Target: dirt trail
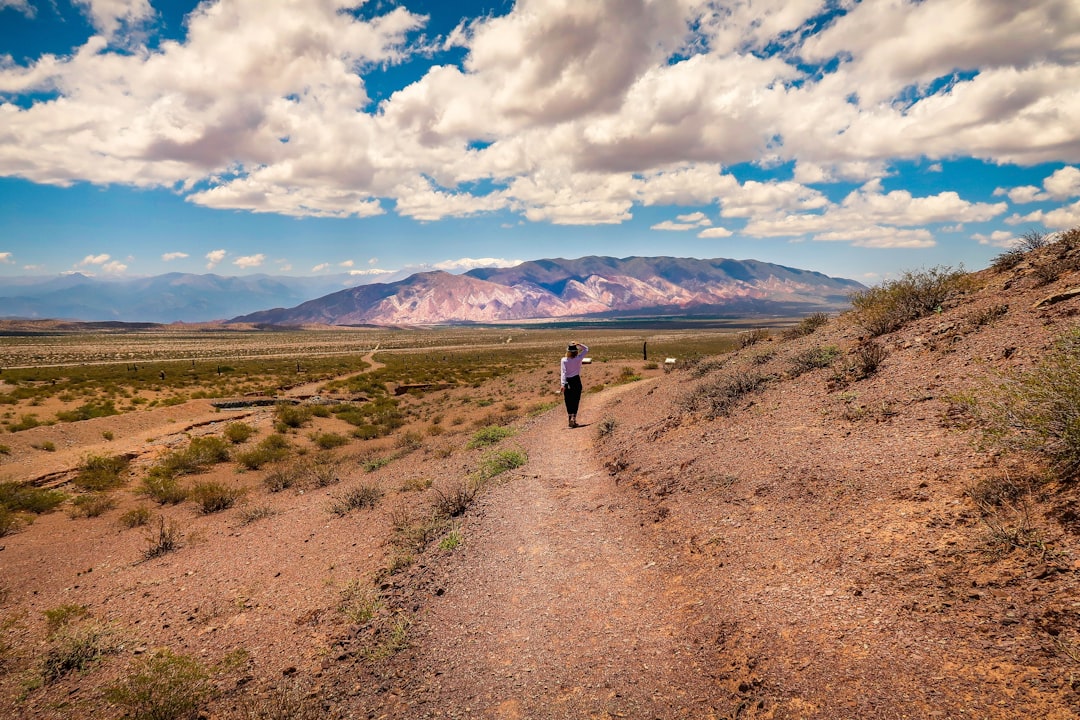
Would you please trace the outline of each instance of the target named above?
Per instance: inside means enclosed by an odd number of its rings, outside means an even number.
[[[524,475],[485,494],[464,528],[465,542],[431,586],[412,632],[411,679],[385,710],[396,717],[509,718],[709,717],[711,704],[700,686],[714,665],[714,644],[695,636],[695,629],[709,623],[698,596],[668,569],[669,554],[658,544],[652,521],[644,517],[595,459],[591,446],[602,411],[594,398],[581,413],[589,424],[570,431],[560,410],[545,414],[515,438],[530,452]]]
[[[307,398],[317,394],[328,381],[324,379],[294,386],[285,390],[281,395],[290,398]],[[368,365],[362,370],[335,378],[335,380],[344,380],[378,370],[385,367],[385,363],[380,363],[374,360],[375,353],[380,349],[378,345],[372,350],[363,356],[360,360]]]

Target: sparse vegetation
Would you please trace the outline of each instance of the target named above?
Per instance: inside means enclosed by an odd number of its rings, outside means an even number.
[[[240,520],[242,525],[248,525],[260,520],[275,516],[278,511],[268,505],[259,505],[257,506],[251,506],[242,508],[238,514]]]
[[[818,312],[807,316],[794,326],[784,331],[783,335],[785,339],[793,339],[803,337],[811,334],[821,327],[828,323],[829,317],[826,313]]]
[[[769,380],[763,375],[747,372],[736,372],[714,380],[702,382],[683,398],[681,405],[684,410],[690,412],[704,411],[706,417],[713,418],[729,415],[746,396],[763,388]]]
[[[227,440],[234,444],[241,444],[245,442],[253,436],[255,432],[254,428],[243,422],[231,422],[224,428],[224,435]]]
[[[44,611],[43,613],[46,619],[46,631],[48,635],[52,635],[62,628],[75,621],[89,616],[89,612],[86,606],[74,604],[64,604]]]
[[[187,720],[193,717],[200,708],[215,695],[215,689],[209,672],[195,659],[184,655],[177,655],[168,650],[160,650],[139,664],[132,673],[107,689],[105,696],[108,701],[126,708],[130,717],[142,720]]]
[[[71,505],[71,513],[72,517],[86,517],[88,518],[97,517],[116,507],[116,501],[111,495],[104,493],[90,493],[85,495],[81,495],[73,499]]]
[[[375,484],[362,484],[347,490],[340,495],[334,497],[329,510],[334,514],[340,516],[345,516],[355,509],[373,508],[377,506],[385,493]]]
[[[215,481],[195,482],[191,490],[190,496],[203,514],[210,514],[231,508],[244,494],[244,489],[240,487],[230,487],[221,482]]]
[[[176,478],[168,476],[150,475],[141,482],[139,491],[160,505],[173,504],[178,504],[186,500],[189,494],[189,488],[185,485],[180,483]]]
[[[42,660],[41,675],[46,683],[54,682],[72,672],[87,670],[90,665],[106,655],[117,651],[118,645],[116,637],[110,629],[92,622],[66,624],[51,635],[48,647]]]
[[[480,480],[485,481],[493,478],[505,472],[525,465],[529,459],[523,450],[502,450],[492,452],[484,456],[481,460],[478,471]]]
[[[944,303],[966,287],[966,274],[961,270],[955,270],[949,267],[936,267],[928,270],[907,271],[899,278],[853,294],[851,298],[854,320],[872,336],[880,336],[894,331],[911,321],[942,309]]]
[[[471,449],[495,445],[505,438],[513,436],[516,432],[513,428],[500,426],[491,425],[483,428],[474,433],[466,448]]]
[[[109,456],[89,455],[82,462],[74,482],[76,486],[82,489],[92,491],[103,491],[117,488],[124,484],[122,476],[131,461],[126,456]]]
[[[118,521],[120,525],[129,529],[148,525],[152,517],[150,509],[144,506],[139,506],[128,511],[122,514]]]
[[[354,580],[349,582],[341,592],[341,601],[339,607],[339,611],[352,622],[358,625],[364,625],[372,620],[385,603],[380,594],[374,589],[358,580]]]
[[[617,421],[613,418],[608,417],[602,420],[597,427],[597,434],[598,438],[602,439],[613,434],[617,426]]]
[[[343,435],[332,432],[324,432],[320,433],[313,433],[312,438],[313,442],[320,448],[324,450],[328,450],[343,446],[349,443],[350,439]]]
[[[31,513],[37,515],[50,512],[67,499],[67,495],[61,491],[35,487],[27,483],[3,482],[0,486],[0,507],[14,513]]]
[[[256,470],[266,464],[282,460],[289,455],[289,442],[282,434],[273,434],[265,438],[254,447],[248,450],[236,454],[235,459],[243,467],[250,470]]]
[[[179,548],[182,535],[178,528],[172,522],[167,522],[163,516],[159,516],[157,529],[147,535],[148,546],[143,552],[144,559],[151,559],[162,556]]]
[[[296,429],[306,426],[311,420],[312,414],[309,407],[300,405],[294,405],[287,403],[279,403],[275,408],[276,426],[279,432],[283,432],[289,429]]]
[[[738,341],[740,348],[746,348],[755,345],[760,342],[768,340],[770,336],[769,330],[763,328],[759,328],[744,332],[739,334]]]
[[[840,356],[840,350],[834,346],[813,346],[797,353],[791,357],[788,368],[789,376],[796,377],[812,370],[830,366],[834,360]]]
[[[222,438],[214,436],[193,437],[186,448],[168,453],[156,462],[149,471],[150,477],[167,478],[175,478],[179,476],[204,472],[212,465],[225,462],[229,459],[228,445]]]
[[[991,444],[1004,449],[1027,451],[1043,457],[1063,479],[1074,480],[1080,477],[1080,330],[1073,330],[1060,338],[1035,369],[1006,377],[1003,382],[987,387],[976,409],[984,424],[985,437]]]

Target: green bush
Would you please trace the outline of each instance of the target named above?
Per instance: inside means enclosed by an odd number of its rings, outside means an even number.
[[[120,414],[111,400],[87,403],[71,411],[62,411],[57,413],[57,419],[63,422],[74,422]]]
[[[169,504],[176,505],[186,500],[190,490],[174,477],[161,475],[151,475],[143,479],[139,491],[161,505]]]
[[[331,432],[325,432],[321,433],[316,433],[312,435],[312,439],[319,448],[328,450],[346,445],[350,442],[349,438],[340,434]]]
[[[199,709],[216,694],[209,672],[196,660],[187,656],[174,654],[168,650],[160,650],[139,664],[133,673],[107,689],[105,695],[107,701],[126,708],[129,716],[141,720],[188,720],[195,717]]]
[[[490,425],[479,430],[474,434],[466,447],[471,449],[493,445],[508,437],[514,435],[516,431],[512,428],[494,425]]]
[[[783,336],[787,339],[793,339],[806,336],[811,334],[821,327],[828,323],[829,317],[826,313],[818,312],[809,315],[805,317],[796,325],[784,331]]]
[[[240,444],[247,441],[255,432],[254,428],[247,424],[242,422],[233,422],[226,426],[224,430],[225,437],[233,444]]]
[[[151,476],[174,478],[181,475],[194,474],[205,472],[210,466],[227,461],[229,457],[229,447],[224,439],[214,436],[193,437],[186,448],[168,453],[154,464],[150,471]]]
[[[84,623],[65,627],[53,634],[42,662],[41,675],[46,682],[53,682],[72,672],[86,670],[90,665],[106,655],[117,651],[118,645],[110,630],[94,623]]]
[[[797,353],[790,359],[789,374],[794,377],[816,369],[827,367],[840,355],[840,350],[834,346],[814,346]]]
[[[0,538],[12,534],[20,529],[25,521],[18,515],[12,512],[5,507],[0,506]]]
[[[150,509],[144,506],[139,506],[122,514],[118,521],[121,525],[129,529],[144,526],[149,524],[151,517],[151,513]]]
[[[282,460],[289,455],[289,445],[287,440],[283,435],[274,434],[265,438],[253,448],[236,454],[235,459],[244,467],[251,470],[257,469],[266,464]]]
[[[25,512],[40,514],[50,512],[67,499],[67,495],[60,491],[35,487],[27,483],[9,482],[0,483],[0,506],[14,513]]]
[[[97,517],[116,507],[116,500],[106,493],[89,493],[91,494],[81,495],[73,499],[72,503],[71,512],[72,517]]]
[[[966,288],[966,276],[964,272],[947,267],[938,267],[927,270],[907,271],[898,279],[852,294],[851,299],[854,321],[874,337],[895,331],[910,321],[940,310],[946,301]]]
[[[485,481],[495,477],[505,472],[525,465],[528,459],[526,453],[520,450],[503,450],[490,453],[481,459],[479,470],[479,478]]]
[[[1064,479],[1073,480],[1080,478],[1080,329],[1074,329],[1062,337],[1036,368],[1007,377],[1005,381],[985,388],[978,412],[984,423],[985,436],[991,444],[1007,449],[1030,451],[1043,456]]]
[[[43,611],[46,618],[47,628],[47,634],[51,636],[57,632],[62,628],[77,620],[87,617],[89,613],[87,606],[72,604],[65,604]]]
[[[300,428],[310,422],[312,414],[309,407],[293,405],[286,403],[279,403],[275,408],[275,416],[277,422],[289,428]]]
[[[124,484],[121,474],[128,468],[130,461],[126,456],[109,456],[89,455],[81,462],[74,484],[81,489],[93,491],[102,491],[115,488]]]
[[[220,482],[212,481],[196,482],[191,489],[190,496],[204,515],[222,511],[231,508],[244,494],[244,489],[239,487],[230,487]]]
[[[36,415],[31,413],[32,414],[23,414],[18,422],[9,424],[8,427],[9,431],[13,433],[31,429],[42,425],[42,422],[38,420]]]

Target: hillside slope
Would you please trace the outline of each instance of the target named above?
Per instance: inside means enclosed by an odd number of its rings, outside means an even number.
[[[978,272],[939,311],[875,340],[888,351],[878,370],[861,379],[840,371],[867,336],[848,314],[802,337],[761,340],[728,357],[690,363],[668,375],[587,399],[582,413],[593,448],[589,456],[567,457],[581,438],[561,425],[561,413],[534,423],[521,440],[531,455],[526,477],[496,491],[462,527],[468,546],[450,558],[423,563],[393,587],[417,613],[413,646],[380,671],[378,692],[359,690],[350,708],[389,717],[904,718],[1076,718],[1080,712],[1080,535],[1076,485],[1049,477],[1035,458],[982,449],[976,424],[960,397],[983,394],[1004,374],[1034,367],[1080,314],[1080,297],[1065,292],[1080,285],[1080,251],[1060,259],[1052,247],[1007,272]],[[716,415],[707,409],[733,378],[764,378]],[[831,367],[806,369],[812,349],[836,348]],[[1058,279],[1045,284],[1045,263],[1059,264]]]

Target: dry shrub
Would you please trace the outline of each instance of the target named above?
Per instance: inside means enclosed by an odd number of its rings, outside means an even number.
[[[740,348],[746,348],[769,339],[770,333],[767,329],[759,328],[740,333],[737,338]]]
[[[748,372],[736,372],[718,379],[701,383],[688,395],[682,401],[683,409],[692,412],[702,411],[711,418],[729,415],[736,405],[749,394],[760,391],[768,382],[768,377],[759,374]]]
[[[910,321],[940,310],[948,299],[965,289],[965,272],[947,267],[936,267],[928,270],[907,271],[900,278],[851,294],[854,320],[874,337],[895,331]]]
[[[858,344],[853,354],[854,368],[857,378],[864,379],[875,374],[888,355],[888,350],[879,343],[870,341]]]
[[[840,350],[834,346],[815,346],[798,352],[790,359],[788,372],[790,376],[796,377],[812,370],[827,367],[840,355]]]
[[[197,660],[183,655],[176,655],[168,650],[161,650],[139,663],[134,672],[106,690],[105,697],[109,702],[122,706],[128,710],[128,716],[145,720],[185,720],[195,717],[198,711],[216,692],[209,673]]]
[[[122,514],[118,520],[119,524],[129,529],[148,525],[151,519],[151,513],[150,509],[144,506],[139,506]]]
[[[811,334],[821,327],[828,323],[829,317],[826,313],[820,312],[813,313],[805,317],[796,325],[784,331],[783,336],[786,339],[794,339],[806,336]]]
[[[191,497],[204,515],[222,511],[233,507],[238,499],[245,494],[244,488],[227,486],[223,483],[215,481],[208,481],[204,482],[198,482],[193,485],[191,492]]]
[[[375,508],[385,494],[376,484],[362,484],[346,490],[343,494],[334,497],[329,510],[334,514],[340,516],[345,516],[354,509]]]
[[[70,514],[73,518],[82,517],[90,518],[99,516],[116,507],[116,500],[110,495],[103,493],[91,493],[76,497],[72,502]]]
[[[143,551],[143,557],[148,560],[158,557],[178,549],[182,538],[182,532],[171,522],[167,522],[163,516],[159,516],[157,531],[152,531],[147,534],[148,547]]]

